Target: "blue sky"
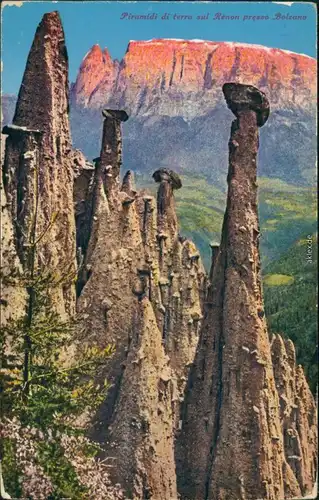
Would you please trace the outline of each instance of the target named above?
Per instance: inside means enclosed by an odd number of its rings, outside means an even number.
[[[65,31],[70,65],[70,81],[74,81],[81,61],[91,46],[97,43],[108,48],[113,58],[121,59],[125,53],[129,40],[147,40],[153,38],[205,39],[215,41],[232,41],[258,44],[286,49],[316,57],[316,12],[314,3],[295,3],[291,6],[273,2],[156,2],[95,2],[91,1],[85,2],[24,2],[21,7],[11,6],[4,7],[2,13],[2,60],[3,64],[2,85],[2,93],[17,93],[20,85],[27,57],[36,28],[44,13],[56,10],[60,12]],[[158,14],[157,20],[120,20],[123,11],[134,15]],[[214,19],[216,12],[228,16],[240,15],[240,20]],[[307,16],[306,21],[286,20],[282,16],[288,15],[295,16]],[[242,20],[243,16],[269,16],[269,20]],[[174,13],[181,15],[191,15],[193,20],[176,20],[172,19]],[[197,15],[205,15],[209,13],[209,20],[197,20]],[[160,18],[166,13],[170,13],[170,19],[165,21]],[[278,12],[281,19],[273,19]]]

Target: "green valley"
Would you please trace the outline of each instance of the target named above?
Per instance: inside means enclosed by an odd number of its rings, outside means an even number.
[[[261,232],[260,244],[263,274],[265,308],[270,332],[279,333],[292,339],[296,345],[297,362],[304,366],[312,390],[315,391],[317,376],[317,347],[316,334],[317,330],[316,289],[317,277],[316,238],[313,236],[313,261],[311,265],[306,259],[307,235],[313,235],[316,229],[316,190],[312,188],[300,187],[286,183],[280,179],[258,178],[259,192],[259,208]],[[210,184],[202,177],[182,175],[183,189],[175,191],[178,215],[181,226],[181,234],[192,239],[200,250],[206,269],[210,267],[210,242],[219,242],[226,198],[226,193]],[[137,184],[155,195],[157,186],[144,177],[137,177]]]

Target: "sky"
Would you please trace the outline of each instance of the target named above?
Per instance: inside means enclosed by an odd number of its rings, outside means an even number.
[[[112,57],[120,59],[124,56],[129,41],[161,38],[201,39],[215,41],[231,41],[258,44],[276,48],[280,48],[316,57],[316,12],[315,3],[249,2],[167,2],[163,1],[153,2],[148,1],[130,2],[117,1],[101,2],[91,0],[87,2],[54,1],[50,2],[26,1],[19,7],[12,5],[2,7],[2,93],[17,94],[22,78],[27,58],[37,26],[44,13],[55,10],[59,11],[65,31],[70,67],[70,82],[75,81],[78,69],[85,55],[93,45],[98,43],[102,48],[107,47]],[[137,20],[131,16],[150,15],[157,15],[157,19]],[[286,16],[307,16],[304,20],[286,19]],[[268,19],[247,19],[248,16],[268,16]],[[192,16],[192,19],[173,18],[177,16]],[[227,19],[227,16],[239,16],[239,20],[235,19]],[[208,16],[208,19],[198,20],[197,16]],[[163,19],[165,13],[169,15],[167,19]]]

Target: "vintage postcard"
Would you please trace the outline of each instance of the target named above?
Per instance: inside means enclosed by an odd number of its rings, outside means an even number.
[[[0,498],[42,500],[275,500],[317,498],[317,266],[316,115],[317,93],[316,28],[316,2],[6,1],[1,4],[1,229]]]

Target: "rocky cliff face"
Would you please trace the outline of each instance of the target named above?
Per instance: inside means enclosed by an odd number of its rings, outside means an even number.
[[[304,109],[310,107],[316,92],[314,76],[316,66],[314,58],[278,49],[239,43],[177,40],[165,39],[155,39],[148,41],[131,41],[121,63],[112,62],[106,48],[103,52],[98,46],[94,46],[84,59],[72,92],[75,103],[91,107],[99,108],[108,103],[124,106],[134,115],[148,115],[153,114],[175,116],[185,116],[189,119],[205,114],[221,97],[220,88],[226,81],[243,82],[257,86],[262,90],[267,90],[273,108],[283,107],[292,103]],[[200,95],[201,99],[196,99],[196,95]]]
[[[73,185],[73,157],[68,116],[68,61],[63,30],[58,13],[46,14],[39,25],[29,54],[12,124],[4,127],[3,131],[7,136],[3,172],[4,188],[7,200],[7,206],[13,222],[17,253],[24,267],[28,265],[28,250],[32,245],[32,239],[36,240],[41,237],[37,253],[37,263],[41,268],[62,274],[68,272],[75,274],[75,225],[72,201]],[[74,312],[75,302],[74,284],[66,283],[58,289],[53,302],[61,312],[70,313]],[[44,233],[50,227],[49,239]]]
[[[122,62],[113,62],[96,45],[85,57],[71,92],[72,100],[71,124],[73,137],[76,146],[92,157],[101,142],[95,127],[97,112],[104,106],[127,109],[132,119],[124,126],[124,149],[127,160],[127,168],[149,175],[158,167],[168,167],[186,175],[202,175],[216,187],[224,189],[227,172],[227,142],[229,115],[223,99],[221,88],[225,82],[230,81],[254,85],[267,94],[272,108],[271,117],[261,132],[263,139],[259,155],[259,175],[277,178],[299,185],[313,184],[315,175],[316,151],[315,122],[316,90],[316,60],[310,57],[278,49],[235,43],[159,39],[154,40],[130,42]]]
[[[71,95],[74,96],[77,104],[92,105],[96,102],[102,99],[103,101],[103,95],[108,95],[112,89],[116,78],[117,62],[112,60],[107,49],[102,50],[99,45],[94,45],[90,51],[86,55],[83,60],[79,70],[79,74],[75,85],[72,89]]]
[[[104,376],[113,384],[98,414],[90,417],[92,435],[103,444],[105,455],[113,459],[112,480],[122,485],[129,499],[198,499],[245,500],[289,498],[311,492],[316,472],[316,417],[315,404],[300,366],[296,368],[293,345],[276,336],[270,344],[264,315],[259,263],[256,167],[259,128],[268,120],[269,104],[265,95],[254,87],[232,83],[223,87],[228,106],[235,115],[229,146],[228,198],[220,246],[212,244],[212,264],[209,276],[205,274],[199,253],[194,244],[180,235],[175,208],[174,192],[182,187],[178,174],[166,166],[155,170],[152,177],[158,185],[157,198],[136,189],[132,171],[128,170],[121,181],[122,153],[122,127],[129,119],[125,110],[104,109],[101,154],[90,164],[81,152],[72,149],[68,123],[67,60],[62,27],[57,12],[45,15],[38,28],[28,61],[13,123],[3,129],[7,135],[4,165],[5,223],[2,242],[7,262],[25,265],[29,232],[36,203],[40,232],[49,225],[56,210],[61,213],[52,226],[50,241],[43,241],[37,263],[53,271],[62,267],[73,273],[76,269],[74,258],[76,248],[78,273],[76,305],[79,343],[83,346],[115,344],[115,355],[106,361]],[[101,77],[99,65],[111,67],[107,55],[95,48],[96,65],[89,57],[83,63],[93,80],[81,83],[87,89],[93,89],[95,75],[107,88],[112,80],[111,70]],[[59,290],[54,299],[62,314],[74,312],[75,291],[71,285]],[[188,68],[194,76],[192,85],[199,81],[197,69],[176,56],[175,66],[183,77]],[[205,85],[211,86],[208,68]],[[13,303],[22,299],[13,294]]]

